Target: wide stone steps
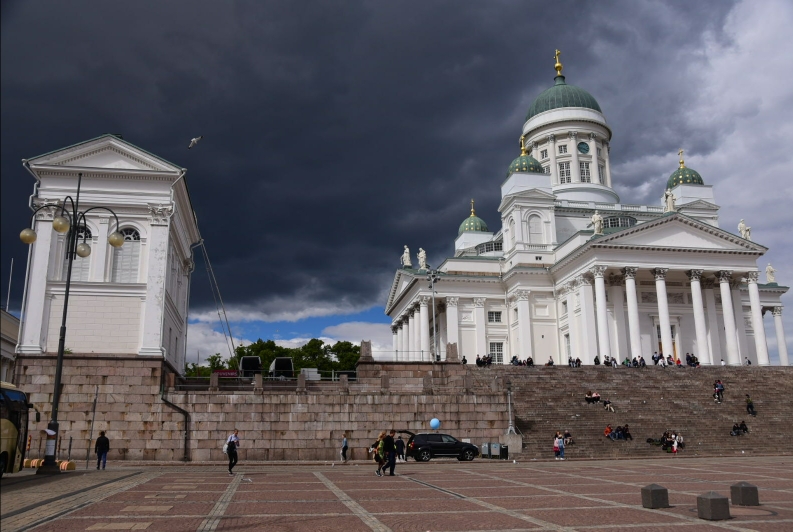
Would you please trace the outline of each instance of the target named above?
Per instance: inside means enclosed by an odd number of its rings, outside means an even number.
[[[523,367],[500,366],[484,369],[473,367],[470,372],[476,391],[511,387],[515,424],[523,435],[522,459],[552,457],[552,439],[555,431],[570,430],[577,443],[566,450],[567,456],[584,458],[655,457],[664,455],[660,448],[646,443],[647,438],[660,438],[664,431],[671,430],[683,435],[686,446],[682,453],[711,456],[776,452],[787,448],[791,434],[793,375],[791,368],[761,367],[642,368],[570,367]],[[602,436],[606,424],[614,426],[630,424],[633,441],[612,441]],[[606,412],[601,404],[587,404],[583,397],[588,390],[597,391],[603,399],[610,398],[615,407],[616,413]],[[713,382],[720,378],[726,387],[723,403],[717,404],[712,397]],[[750,429],[750,434],[738,437],[729,436],[733,423],[745,420]],[[746,415],[745,393],[752,395],[758,417]]]

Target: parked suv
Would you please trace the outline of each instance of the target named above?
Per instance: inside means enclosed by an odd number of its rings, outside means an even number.
[[[461,461],[472,461],[475,457],[479,456],[479,450],[477,446],[470,443],[462,442],[451,436],[446,434],[432,433],[421,433],[415,434],[408,431],[399,431],[411,435],[406,445],[405,452],[406,457],[412,457],[417,461],[428,461],[432,458],[437,457],[455,457]]]

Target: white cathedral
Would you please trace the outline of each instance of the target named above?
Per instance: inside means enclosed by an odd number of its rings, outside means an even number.
[[[491,355],[495,364],[532,358],[535,364],[566,363],[569,356],[590,365],[608,355],[619,360],[642,356],[649,362],[655,352],[678,359],[693,353],[702,364],[770,364],[764,322],[766,311],[773,315],[780,365],[789,365],[780,298],[789,289],[776,283],[772,266],[766,266],[766,284],[762,284],[757,262],[769,249],[753,241],[742,220],[739,235],[720,228],[713,190],[696,171],[685,166],[681,149],[679,166],[668,178],[663,206],[622,204],[613,187],[609,159],[611,130],[597,101],[585,90],[566,83],[557,51],[555,84],[540,94],[530,106],[521,134],[521,154],[510,164],[501,188],[501,229],[493,233],[473,209],[460,226],[452,257],[447,258],[434,273],[437,281],[430,283],[424,255],[414,269],[407,248],[388,295],[386,314],[392,319],[393,361],[446,360],[446,344],[457,344],[458,354],[471,362],[479,355]]]

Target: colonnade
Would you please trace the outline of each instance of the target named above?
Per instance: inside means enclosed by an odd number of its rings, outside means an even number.
[[[712,364],[719,362],[713,358],[721,353],[714,287],[717,281],[720,296],[726,344],[726,364],[741,365],[738,332],[735,319],[743,319],[739,280],[734,279],[732,270],[716,271],[716,280],[706,279],[703,291],[703,270],[692,269],[685,272],[690,281],[697,355],[702,364]],[[589,275],[582,275],[563,287],[562,295],[567,297],[569,313],[573,311],[572,295],[578,294],[581,307],[581,318],[577,321],[569,318],[572,348],[585,363],[592,363],[596,352],[602,360],[606,354],[614,357],[616,337],[612,339],[608,321],[605,274],[606,266],[595,266],[588,271]],[[612,284],[624,285],[627,308],[630,357],[644,356],[641,343],[638,291],[636,284],[637,267],[624,267],[618,276],[612,275]],[[673,353],[673,341],[666,282],[669,268],[655,268],[650,270],[654,278],[661,346],[665,357]],[[751,310],[751,318],[758,365],[770,365],[757,280],[759,272],[751,271],[743,274],[747,281]],[[782,306],[773,309],[781,365],[789,365],[781,316]],[[614,295],[621,300],[623,291],[619,290]],[[593,284],[595,305],[592,304]],[[596,320],[597,342],[594,333]]]

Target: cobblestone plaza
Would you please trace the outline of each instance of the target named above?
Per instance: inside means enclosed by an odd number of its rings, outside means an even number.
[[[730,530],[780,532],[793,530],[793,457],[616,460],[519,463],[481,460],[463,464],[455,461],[397,464],[397,477],[376,478],[373,465],[367,462],[298,464],[240,463],[237,474],[230,478],[222,465],[140,467],[129,464],[102,472],[92,470],[72,472],[55,477],[34,476],[29,470],[2,479],[2,531],[142,530],[175,532],[192,531],[312,530],[377,531],[547,530],[576,532],[627,529],[638,532]],[[761,507],[730,507],[732,519],[725,521],[704,521],[697,518],[696,496],[712,490],[729,497],[731,485],[744,480],[759,487]],[[671,508],[654,510],[642,508],[640,488],[653,482],[668,488]]]

